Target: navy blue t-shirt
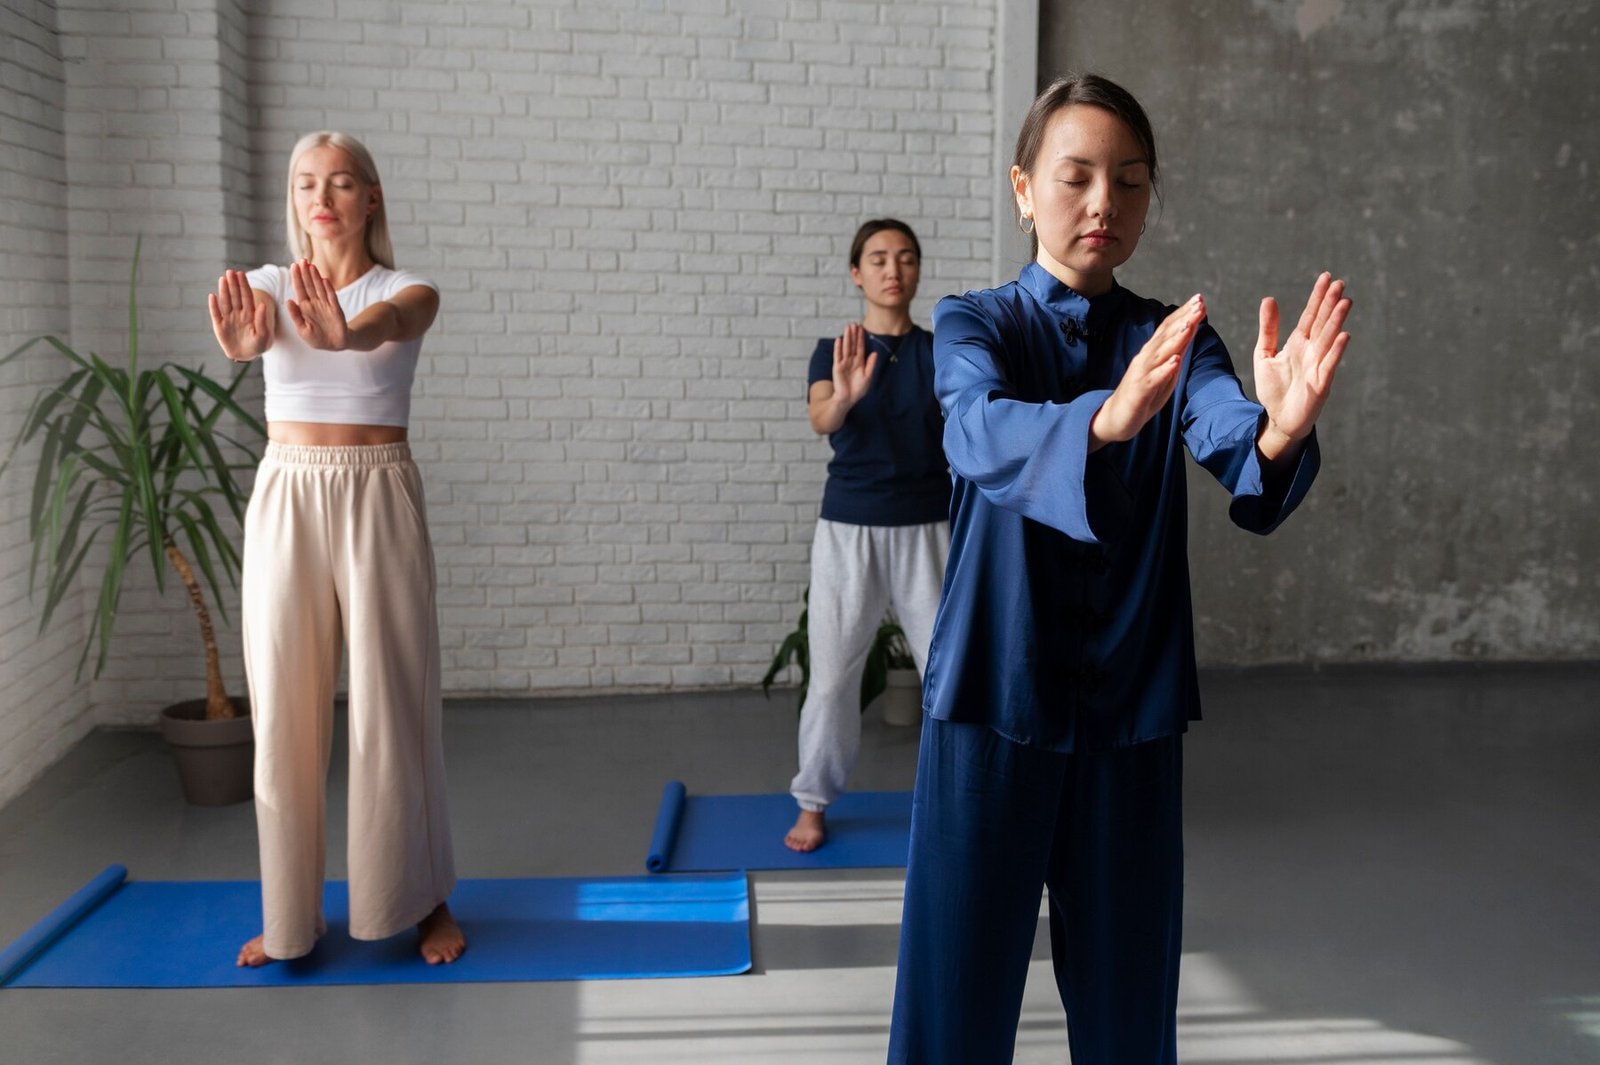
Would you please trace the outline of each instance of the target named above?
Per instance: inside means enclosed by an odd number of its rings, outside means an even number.
[[[828,437],[835,453],[829,464],[821,511],[823,519],[856,525],[903,526],[948,520],[952,484],[942,445],[944,426],[933,384],[932,334],[915,326],[903,337],[868,334],[867,351],[878,355],[867,393],[848,412],[842,426]],[[832,381],[834,337],[820,339],[810,361],[807,388],[818,381]]]

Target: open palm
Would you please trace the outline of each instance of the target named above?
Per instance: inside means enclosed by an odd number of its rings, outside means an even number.
[[[1297,325],[1278,349],[1279,311],[1275,300],[1270,297],[1263,299],[1260,310],[1260,332],[1253,360],[1257,398],[1267,412],[1273,426],[1291,440],[1301,440],[1310,434],[1326,401],[1336,369],[1350,338],[1342,329],[1352,304],[1344,295],[1345,283],[1324,272],[1317,280]]]
[[[866,332],[859,323],[850,323],[846,327],[843,335],[835,340],[833,357],[832,376],[835,399],[851,407],[864,397],[869,387],[877,361],[877,353],[866,354]]]
[[[256,299],[243,272],[229,269],[219,279],[217,292],[209,296],[208,305],[215,336],[228,358],[234,361],[247,361],[258,357],[271,347],[274,339],[274,308],[270,302]]]
[[[296,298],[285,304],[297,332],[309,347],[322,350],[345,350],[349,341],[349,327],[333,286],[314,264],[307,260],[302,260],[291,265],[291,279]]]

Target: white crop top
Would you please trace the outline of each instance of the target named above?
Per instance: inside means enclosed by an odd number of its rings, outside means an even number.
[[[295,331],[285,303],[294,296],[289,267],[269,264],[247,273],[249,286],[270,296],[279,307],[274,344],[263,356],[266,420],[375,425],[408,426],[411,389],[421,345],[421,337],[402,342],[388,342],[371,351],[326,351],[309,348]],[[367,273],[336,293],[348,321],[373,304],[391,298],[407,287],[419,285],[437,290],[437,285],[420,275],[375,264]]]

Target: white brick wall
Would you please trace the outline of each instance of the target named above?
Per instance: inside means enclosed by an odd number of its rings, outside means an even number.
[[[919,320],[939,295],[990,280],[996,3],[665,0],[505,3],[260,0],[242,14],[239,0],[147,0],[113,7],[68,0],[60,6],[75,338],[120,354],[124,280],[134,232],[146,233],[142,294],[147,343],[220,372],[202,303],[220,267],[283,260],[281,206],[287,148],[309,128],[340,127],[367,140],[382,168],[400,261],[442,283],[445,308],[425,347],[413,404],[413,441],[427,481],[439,568],[447,691],[509,693],[752,684],[798,611],[828,449],[803,420],[804,372],[812,343],[860,313],[843,261],[856,224],[889,213],[915,225],[927,252]],[[191,618],[178,595],[157,599],[146,583],[130,587],[112,663],[93,691],[99,721],[148,720],[158,705],[191,694],[200,672]],[[237,680],[237,634],[224,629],[224,654]]]
[[[399,257],[442,283],[445,309],[426,345],[414,400],[414,439],[427,481],[439,563],[447,690],[504,692],[722,685],[758,680],[777,640],[797,616],[828,448],[804,424],[805,363],[817,335],[837,332],[861,305],[843,270],[849,240],[860,219],[891,212],[918,228],[928,255],[919,318],[939,294],[987,282],[992,134],[990,5],[966,3],[407,3],[354,7],[278,2],[256,9],[250,75],[260,150],[255,162],[259,230],[279,237],[285,154],[298,133],[324,126],[347,128],[369,142],[383,171]]]
[[[141,368],[171,361],[206,367],[222,378],[230,369],[217,355],[203,303],[223,263],[255,254],[249,208],[248,97],[243,56],[246,20],[237,0],[148,0],[110,5],[94,0],[62,0],[60,45],[67,60],[67,141],[74,341],[119,364],[126,359],[127,280],[136,235],[144,235],[139,290]],[[158,595],[143,556],[130,565],[110,664],[92,688],[97,720],[107,723],[150,721],[155,708],[203,693],[203,663],[196,623],[174,575],[164,596]],[[234,691],[244,691],[236,628],[220,626],[225,672]],[[93,590],[99,571],[85,575]]]
[[[9,352],[26,337],[45,331],[65,332],[68,307],[66,177],[63,113],[65,77],[57,41],[55,5],[34,0],[0,0],[0,182],[5,190],[0,207],[0,353]],[[91,727],[88,687],[73,680],[83,630],[81,597],[73,596],[60,607],[49,633],[39,636],[37,611],[28,594],[29,545],[27,523],[36,448],[19,454],[15,466],[0,483],[0,693],[0,804],[11,798]],[[0,371],[0,454],[8,451],[33,396],[52,371],[52,358],[36,351]]]

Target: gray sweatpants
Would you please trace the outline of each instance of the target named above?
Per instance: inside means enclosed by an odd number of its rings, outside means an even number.
[[[887,610],[892,606],[907,637],[918,673],[924,672],[949,546],[948,522],[904,526],[861,526],[819,519],[812,548],[809,605],[810,684],[799,723],[799,770],[789,789],[802,810],[823,811],[842,791],[859,752],[861,728],[860,685],[868,651]]]

